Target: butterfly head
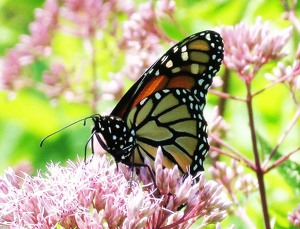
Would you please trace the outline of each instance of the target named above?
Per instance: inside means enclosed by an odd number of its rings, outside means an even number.
[[[94,115],[92,118],[94,123],[94,126],[92,130],[92,134],[96,136],[97,140],[103,148],[115,158],[116,162],[121,162],[125,163],[130,160],[130,156],[135,142],[134,132],[129,129],[126,124],[123,120],[117,117],[111,115],[107,116]]]

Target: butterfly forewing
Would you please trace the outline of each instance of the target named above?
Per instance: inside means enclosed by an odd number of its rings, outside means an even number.
[[[145,98],[155,92],[167,88],[179,88],[194,89],[194,92],[201,102],[205,104],[205,95],[212,81],[212,78],[219,69],[223,58],[223,44],[222,39],[219,34],[213,31],[204,31],[190,36],[175,45],[171,48],[157,61],[151,66],[129,90],[123,97],[111,113],[113,115],[122,118],[126,117],[132,108]]]

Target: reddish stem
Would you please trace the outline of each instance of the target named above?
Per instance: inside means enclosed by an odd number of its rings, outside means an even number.
[[[264,171],[262,168],[260,161],[257,142],[256,135],[254,120],[253,111],[253,106],[252,104],[253,96],[251,93],[251,82],[246,82],[247,94],[247,107],[249,119],[249,121],[253,151],[255,159],[256,170],[255,170],[258,181],[261,200],[261,202],[263,214],[265,226],[266,229],[271,229],[267,203],[265,187],[264,178]]]
[[[256,168],[254,163],[247,158],[241,153],[237,150],[234,148],[229,144],[217,137],[212,134],[209,135],[209,136],[220,145],[226,148],[232,152],[232,154],[227,153],[217,148],[219,147],[210,146],[211,150],[214,150],[221,154],[227,155],[232,158],[238,161],[243,161],[247,166],[253,170],[257,169]]]
[[[277,160],[269,167],[266,170],[265,168],[265,173],[266,173],[275,168],[276,168],[286,161],[288,158],[289,160],[289,157],[300,150],[300,147],[297,148],[291,152],[286,155],[281,157]]]
[[[293,118],[289,125],[287,127],[285,131],[281,137],[279,139],[277,144],[270,154],[268,158],[265,161],[262,166],[264,168],[266,167],[268,163],[275,154],[277,151],[279,147],[285,139],[292,129],[296,124],[300,117],[300,108],[298,105],[296,113]]]

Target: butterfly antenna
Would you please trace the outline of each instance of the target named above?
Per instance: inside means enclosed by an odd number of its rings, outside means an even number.
[[[42,147],[43,144],[46,139],[63,130],[79,122],[83,121],[83,125],[86,125],[86,120],[91,118],[94,116],[91,116],[84,118],[74,122],[54,132],[43,138],[40,143],[40,147]]]

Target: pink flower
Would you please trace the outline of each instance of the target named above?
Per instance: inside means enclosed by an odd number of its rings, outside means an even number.
[[[216,162],[214,166],[210,168],[210,172],[214,180],[223,185],[227,191],[229,195],[235,194],[237,190],[238,191],[242,192],[246,196],[250,194],[254,191],[258,189],[258,184],[256,179],[250,174],[244,174],[244,167],[242,166],[238,166],[238,165],[237,161],[233,160],[232,159],[231,165],[227,166],[225,162]]]
[[[293,213],[288,213],[288,218],[291,223],[295,226],[300,227],[300,205],[298,205],[298,209],[294,209]]]
[[[209,129],[209,141],[213,146],[213,139],[210,139],[210,135],[212,134],[219,137],[221,135],[225,133],[229,130],[229,125],[221,115],[220,117],[219,111],[219,107],[215,106],[217,107],[214,107],[210,120],[208,120],[209,125],[207,126],[211,127]]]
[[[9,51],[6,57],[6,58],[1,61],[1,71],[2,75],[0,77],[1,82],[0,84],[1,88],[8,89],[12,89],[13,85],[15,82],[19,77],[21,73],[21,66],[19,58],[19,52],[13,49]]]
[[[158,193],[153,185],[153,180],[149,178],[149,170],[145,168],[140,168],[140,175],[134,175],[129,185],[126,177],[131,175],[131,170],[123,164],[119,164],[120,171],[116,171],[116,166],[104,156],[100,157],[95,156],[89,164],[85,165],[81,162],[75,164],[69,161],[69,167],[63,167],[49,163],[47,174],[39,174],[35,177],[25,175],[23,185],[19,185],[18,178],[11,169],[7,170],[4,177],[0,178],[0,224],[14,228],[52,228],[59,225],[65,228],[161,228],[189,228],[196,220],[203,218],[202,226],[222,221],[227,215],[226,210],[230,204],[221,194],[222,187],[213,181],[206,182],[203,174],[198,176],[199,181],[193,185],[195,180],[189,176],[183,180],[180,176],[176,165],[173,169],[163,169],[161,164],[163,156],[159,150],[155,163],[155,168]],[[179,207],[185,206],[184,211],[178,211]]]
[[[39,84],[39,89],[43,91],[51,98],[53,98],[57,97],[62,94],[65,90],[70,89],[71,85],[71,83],[68,76],[68,73],[64,65],[60,63],[56,63],[52,64],[49,71],[44,71],[43,74],[43,80],[44,84]]]
[[[162,17],[166,16],[173,17],[174,13],[176,9],[176,4],[174,0],[159,0],[161,1],[157,1],[157,13],[158,17]]]
[[[254,25],[248,26],[243,23],[241,23],[235,26],[226,26],[220,27],[220,32],[223,38],[225,50],[223,63],[224,63],[226,67],[237,72],[242,79],[246,82],[250,82],[262,66],[271,60],[277,60],[287,55],[282,50],[284,46],[290,38],[292,33],[292,27],[287,28],[282,31],[275,32],[271,30],[269,25],[266,21],[264,24],[259,16]]]
[[[44,5],[44,9],[35,9],[35,21],[29,25],[30,35],[22,35],[20,39],[20,43],[16,45],[16,49],[21,50],[25,53],[32,55],[34,57],[43,55],[47,56],[51,53],[50,44],[51,46],[53,32],[55,31],[58,25],[58,17],[59,9],[58,4],[56,0],[47,0]]]
[[[287,85],[296,104],[300,103],[299,99],[300,83],[300,45],[298,46],[297,55],[297,59],[296,59],[290,64],[286,64],[282,62],[278,62],[276,67],[273,69],[273,73],[268,73],[265,75],[268,80],[275,82],[281,82],[286,84]]]

